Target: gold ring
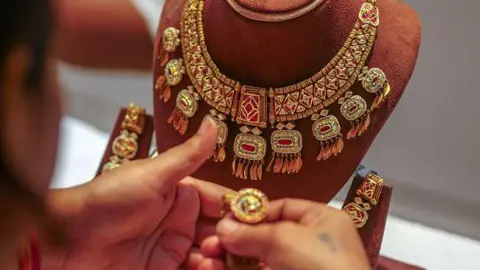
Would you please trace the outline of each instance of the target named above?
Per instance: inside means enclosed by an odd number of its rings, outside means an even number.
[[[249,224],[257,224],[262,222],[267,216],[268,200],[267,196],[259,190],[251,188],[246,188],[248,189],[243,189],[236,193],[231,193],[224,195],[222,205],[222,216],[225,216],[227,213],[231,212],[235,219],[241,222]]]

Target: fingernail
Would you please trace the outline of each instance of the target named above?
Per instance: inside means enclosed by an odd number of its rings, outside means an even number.
[[[224,219],[220,221],[217,226],[217,233],[221,235],[228,235],[236,231],[240,226],[240,224],[230,219]]]
[[[208,117],[204,117],[204,118],[200,127],[198,131],[199,134],[203,134],[207,133],[210,128],[215,124],[212,119],[211,119]]]

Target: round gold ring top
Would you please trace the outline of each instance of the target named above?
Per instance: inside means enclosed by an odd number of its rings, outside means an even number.
[[[254,224],[262,222],[265,218],[267,214],[268,199],[264,193],[256,189],[250,188],[239,190],[239,192],[230,201],[230,207],[233,214],[236,219],[242,222],[250,224]]]

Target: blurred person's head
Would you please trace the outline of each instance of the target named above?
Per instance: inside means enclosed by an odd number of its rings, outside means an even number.
[[[49,0],[17,0],[4,2],[0,10],[0,168],[0,256],[4,256],[14,242],[32,226],[37,226],[44,218],[43,197],[47,190],[53,173],[57,149],[60,114],[60,93],[57,84],[54,63],[49,56],[52,50],[53,17],[53,9]]]

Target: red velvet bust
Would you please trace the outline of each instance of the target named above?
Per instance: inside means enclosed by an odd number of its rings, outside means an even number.
[[[204,29],[206,44],[213,60],[224,74],[245,84],[266,87],[278,87],[295,83],[311,76],[327,64],[344,43],[357,18],[363,0],[326,0],[311,11],[297,18],[280,22],[262,22],[249,19],[237,13],[225,0],[206,0],[204,14]],[[290,197],[299,197],[324,202],[329,202],[344,185],[362,159],[399,100],[408,83],[415,66],[420,42],[420,22],[415,12],[406,5],[395,0],[380,0],[376,3],[380,11],[380,25],[370,59],[366,61],[368,66],[381,68],[387,76],[392,90],[387,102],[379,109],[372,113],[372,124],[365,134],[358,138],[346,141],[344,150],[339,156],[323,161],[317,161],[318,144],[311,132],[311,121],[305,120],[295,121],[296,127],[303,135],[304,145],[302,153],[304,165],[298,174],[284,175],[265,173],[260,181],[241,180],[232,175],[231,162],[233,155],[232,145],[235,135],[229,135],[227,145],[227,160],[222,163],[207,162],[194,176],[214,182],[237,190],[246,187],[258,188],[268,194],[269,198]],[[179,144],[194,134],[200,123],[211,107],[202,101],[196,114],[190,121],[189,129],[185,135],[181,135],[166,121],[176,104],[172,101],[163,104],[155,93],[155,126],[157,146],[160,152]],[[158,30],[156,48],[164,29],[171,26],[179,28],[185,0],[167,0]],[[278,10],[283,11],[292,9],[292,5],[279,2],[267,1],[269,5],[263,5],[257,1],[243,0],[239,4],[249,6],[257,11],[274,13]],[[173,97],[189,84],[187,79],[179,85],[171,88]],[[241,126],[228,121],[230,134],[236,134]],[[155,60],[154,79],[162,74],[163,70]],[[351,89],[354,93],[362,93],[361,84],[355,83]],[[300,0],[287,3],[297,3],[301,7],[310,1]],[[361,94],[370,105],[373,99],[371,96]],[[181,52],[176,52],[171,58],[182,58]],[[269,138],[271,130],[265,129],[264,137]],[[343,118],[340,123],[343,127],[349,125]],[[340,114],[334,110],[334,114]]]

